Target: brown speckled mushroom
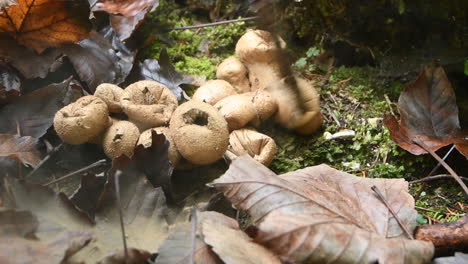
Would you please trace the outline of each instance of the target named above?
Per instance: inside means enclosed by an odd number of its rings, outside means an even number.
[[[122,155],[126,155],[128,157],[132,157],[134,152],[135,147],[140,135],[140,133],[136,125],[128,121],[117,121],[111,125],[104,135],[102,143],[104,152],[109,158],[113,159],[118,157]]]
[[[170,122],[170,129],[172,132],[175,145],[182,156],[193,164],[202,165],[213,163],[222,157],[228,147],[229,141],[229,133],[227,123],[220,113],[212,106],[203,102],[192,100],[181,105],[176,109]]]
[[[236,90],[227,81],[221,80],[210,80],[196,90],[192,97],[192,100],[196,100],[201,101],[207,103],[211,105],[215,105],[220,100],[231,95],[237,94]]]
[[[164,85],[154,81],[145,80],[136,82],[128,86],[125,90],[125,92],[121,99],[121,102],[123,110],[128,116],[130,121],[137,125],[141,131],[152,127],[163,126],[168,124],[171,117],[178,104],[176,96]]]
[[[230,83],[238,93],[243,93],[250,92],[250,84],[248,78],[248,71],[244,64],[240,60],[235,57],[229,57],[223,61],[219,66],[218,64],[216,75],[218,79],[224,80]]]
[[[235,130],[230,134],[228,150],[238,156],[245,154],[249,155],[259,162],[266,166],[270,164],[274,158],[277,152],[277,148],[276,144],[272,138],[268,136],[249,128],[242,128],[244,129]]]
[[[272,115],[276,113],[278,107],[276,99],[268,92],[264,90],[256,90],[258,91],[242,94],[245,96],[252,102],[256,111],[256,118],[250,122],[257,126],[262,122],[269,119]]]
[[[226,120],[231,131],[244,127],[248,123],[253,120],[257,117],[257,113],[254,105],[250,98],[246,96],[242,95],[233,95],[223,99],[214,105],[215,107]]]
[[[287,128],[292,129],[301,134],[307,135],[312,133],[320,127],[322,123],[322,116],[320,110],[320,98],[312,84],[304,79],[296,77],[287,77],[269,87],[268,90],[276,100],[278,103],[278,110],[275,115],[275,121]]]
[[[108,108],[105,102],[99,98],[94,96],[85,96],[78,99],[77,101],[66,106],[61,109],[56,113],[53,121],[55,130],[60,138],[65,142],[71,144],[82,144],[100,135],[107,127],[109,116]]]
[[[236,54],[240,59],[240,61],[248,68],[251,91],[264,89],[273,83],[290,74],[290,69],[285,50],[286,44],[281,38],[267,31],[261,30],[248,30],[238,41],[236,45]]]
[[[122,108],[121,103],[120,101],[122,96],[123,96],[124,90],[118,86],[114,84],[107,83],[103,83],[98,86],[95,91],[94,96],[101,98],[107,105],[110,112],[114,113],[118,113],[122,112]]]

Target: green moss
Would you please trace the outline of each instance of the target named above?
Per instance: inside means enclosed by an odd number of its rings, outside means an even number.
[[[206,76],[207,79],[214,79],[216,71],[216,66],[210,59],[204,58],[197,58],[185,56],[182,60],[176,62],[175,65],[177,71],[195,75]]]
[[[215,78],[215,68],[221,61],[234,53],[235,45],[237,41],[245,31],[248,24],[245,22],[239,22],[216,26],[195,29],[164,31],[163,29],[188,26],[199,23],[199,18],[194,17],[192,13],[166,1],[161,1],[161,4],[155,12],[149,15],[142,26],[142,30],[146,38],[156,40],[151,44],[143,49],[142,54],[143,58],[153,58],[157,59],[162,49],[167,48],[168,53],[176,67],[177,70],[182,72],[196,75],[205,76],[209,79]]]

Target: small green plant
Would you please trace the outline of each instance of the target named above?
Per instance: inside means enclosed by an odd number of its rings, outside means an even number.
[[[464,64],[464,73],[467,77],[468,75],[468,60],[466,60]]]
[[[294,66],[301,70],[307,70],[311,72],[317,71],[316,70],[316,66],[313,62],[316,56],[318,56],[321,52],[322,54],[322,49],[319,48],[315,46],[314,46],[310,48],[306,51],[305,57],[303,57],[299,58],[294,64]]]

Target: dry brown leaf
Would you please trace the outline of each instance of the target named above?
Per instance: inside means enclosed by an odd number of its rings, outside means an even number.
[[[41,54],[46,48],[53,47],[57,47],[69,43],[75,43],[87,37],[89,30],[89,24],[88,17],[89,11],[84,3],[80,1],[35,0],[17,0],[18,5],[13,5],[3,9],[0,15],[0,31],[10,35],[23,45],[32,49]]]
[[[39,225],[37,218],[28,211],[0,210],[0,263],[5,264],[22,264],[26,263],[47,264],[58,264],[84,247],[91,240],[91,236],[90,232],[72,231],[61,233],[50,242],[48,243],[34,239],[34,235]]]
[[[388,115],[384,116],[384,123],[388,128],[393,139],[400,147],[416,155],[424,154],[428,151],[414,142],[421,141],[431,150],[435,151],[442,147],[451,144],[455,144],[458,150],[468,158],[468,141],[465,135],[461,134],[458,113],[459,113],[454,90],[442,67],[436,63],[433,63],[425,66],[417,79],[409,84],[401,94],[398,101],[398,107],[400,114],[399,122],[395,117]]]
[[[41,156],[36,146],[37,146],[38,140],[35,138],[28,136],[21,137],[21,136],[9,134],[0,134],[0,157],[6,157],[14,159],[22,163],[35,167],[38,165],[41,160]]]
[[[27,136],[23,137],[17,135],[5,134],[0,134],[0,157],[7,157],[18,161],[31,166],[35,167],[41,160],[40,153],[36,147],[38,140],[35,138]]]
[[[392,263],[427,263],[432,257],[434,248],[431,243],[408,240],[387,207],[376,197],[371,189],[375,184],[383,193],[387,201],[410,232],[415,229],[417,213],[414,209],[414,200],[408,193],[408,183],[402,179],[375,179],[361,178],[334,169],[326,165],[315,166],[278,176],[268,169],[247,156],[242,156],[233,161],[228,171],[220,178],[214,181],[213,186],[221,190],[236,208],[246,210],[252,217],[255,224],[261,221],[258,240],[268,246],[284,259],[299,262],[324,256],[323,262],[335,260],[339,263],[360,263],[359,259],[386,261],[398,260]],[[380,238],[379,242],[385,251],[371,251],[374,238]],[[297,232],[287,228],[291,225],[298,221],[295,225],[311,232]],[[320,230],[306,228],[319,224]],[[281,249],[272,246],[272,242],[282,245]],[[359,254],[351,254],[356,247]],[[353,231],[340,233],[343,229]],[[318,247],[310,247],[316,242]]]
[[[178,264],[189,263],[192,251],[192,243],[191,239],[192,233],[192,223],[184,222],[176,225],[176,226],[165,241],[161,245],[158,251],[158,256],[154,264],[165,264],[169,263],[174,264]],[[197,214],[197,226],[194,253],[193,251],[194,262],[200,264],[218,264],[223,263],[219,257],[214,253],[210,246],[205,243],[202,236],[202,224],[208,221],[215,222],[239,231],[238,223],[233,219],[216,212],[202,212]]]
[[[202,230],[205,242],[212,247],[213,251],[227,264],[281,264],[281,261],[273,253],[262,246],[252,241],[250,237],[241,230],[231,228],[218,222],[208,220],[203,223]]]

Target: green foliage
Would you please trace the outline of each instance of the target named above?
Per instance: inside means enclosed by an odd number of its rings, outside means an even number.
[[[196,29],[178,30],[173,30],[165,33],[160,29],[165,28],[183,27],[199,23],[196,17],[192,13],[182,10],[178,6],[161,0],[161,4],[156,11],[150,14],[142,27],[147,38],[152,38],[157,39],[152,44],[144,49],[142,55],[146,58],[157,58],[162,48],[166,47],[169,55],[176,66],[176,70],[183,72],[207,77],[207,79],[213,79],[215,76],[216,66],[224,59],[234,53],[235,45],[237,41],[247,28],[247,22],[240,22]]]
[[[301,57],[295,62],[293,66],[294,66],[300,70],[307,70],[310,72],[314,72],[316,69],[316,65],[314,64],[314,60],[316,56],[320,54],[323,50],[315,46],[309,48],[305,54],[305,57]]]

